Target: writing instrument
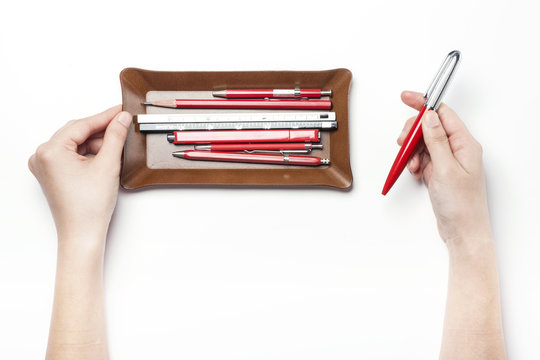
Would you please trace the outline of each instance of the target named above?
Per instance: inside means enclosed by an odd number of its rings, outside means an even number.
[[[385,183],[382,192],[385,196],[399,177],[413,153],[418,143],[422,137],[422,117],[426,111],[436,111],[448,86],[460,59],[460,52],[456,50],[448,54],[424,96],[426,100],[415,121],[412,127],[404,141],[392,166]]]
[[[297,152],[308,153],[315,149],[323,149],[323,144],[301,143],[246,143],[232,143],[230,144],[219,144],[197,145],[193,146],[195,150],[212,151],[238,151],[251,152],[270,151],[293,152]]]
[[[190,109],[276,109],[331,109],[332,105],[330,100],[276,100],[272,99],[262,100],[226,100],[204,99],[173,99],[171,100],[162,100],[142,103],[146,105],[171,108]]]
[[[323,96],[332,96],[332,90],[308,89],[295,88],[293,89],[229,89],[211,92],[216,97],[231,98],[319,98]]]
[[[193,144],[216,143],[239,143],[262,142],[320,142],[320,133],[318,129],[295,129],[293,130],[242,130],[220,131],[177,131],[167,135],[167,140],[172,143],[177,144]]]
[[[321,159],[320,157],[310,156],[285,155],[279,154],[252,154],[246,153],[224,152],[203,151],[192,150],[172,152],[172,155],[176,157],[192,160],[218,161],[227,162],[241,162],[267,164],[294,165],[302,165],[311,166],[326,165],[330,163],[329,159]]]

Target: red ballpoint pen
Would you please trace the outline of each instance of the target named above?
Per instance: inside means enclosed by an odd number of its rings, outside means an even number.
[[[142,103],[146,105],[173,108],[188,109],[192,109],[196,108],[201,109],[313,109],[331,109],[332,105],[331,100],[277,100],[273,99],[259,100],[226,100],[204,99],[174,99],[170,100],[162,100]]]
[[[300,151],[306,153],[310,152],[315,149],[323,149],[323,144],[301,143],[233,143],[231,144],[219,144],[197,145],[193,146],[195,150],[215,151],[244,151],[248,152],[267,151]]]
[[[216,97],[231,98],[304,98],[319,98],[322,96],[332,96],[332,90],[309,89],[294,88],[296,89],[230,89],[215,91],[211,94]]]
[[[293,165],[300,165],[313,166],[326,165],[330,163],[329,159],[321,159],[320,157],[310,156],[280,155],[282,154],[252,154],[246,153],[224,152],[203,151],[192,150],[172,152],[172,156],[193,160],[220,161],[225,162],[242,162],[268,164]]]
[[[402,172],[413,153],[416,146],[422,137],[422,117],[426,111],[437,110],[440,103],[460,59],[460,52],[456,50],[449,53],[443,63],[429,87],[424,96],[426,100],[411,129],[404,141],[394,162],[383,187],[382,194],[386,195]]]
[[[289,130],[285,129],[283,130],[229,130],[207,131],[177,131],[167,135],[167,140],[175,144],[193,144],[216,143],[235,143],[266,142],[320,142],[320,133],[318,129],[297,129]]]

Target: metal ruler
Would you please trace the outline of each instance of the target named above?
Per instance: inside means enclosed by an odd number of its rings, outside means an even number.
[[[336,112],[286,112],[280,113],[274,112],[272,113],[222,113],[218,114],[214,113],[200,114],[145,114],[137,115],[137,120],[141,132],[161,132],[189,130],[231,130],[300,129],[304,128],[323,129],[337,129]]]

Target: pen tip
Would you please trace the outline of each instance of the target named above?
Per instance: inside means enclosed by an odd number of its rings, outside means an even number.
[[[143,105],[152,105],[152,103],[150,102],[143,102]]]
[[[227,90],[220,90],[218,91],[213,91],[212,94],[214,97],[226,97],[227,92],[225,91]]]
[[[172,155],[175,157],[184,158],[184,156],[185,152],[183,151],[175,151],[177,152],[173,152]]]

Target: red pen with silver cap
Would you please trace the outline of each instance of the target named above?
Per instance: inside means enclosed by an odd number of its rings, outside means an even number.
[[[422,129],[422,117],[426,111],[436,111],[440,103],[449,83],[453,76],[456,68],[460,59],[460,52],[456,50],[448,54],[429,87],[424,96],[426,100],[412,127],[402,145],[388,175],[382,191],[383,196],[387,194],[404,169],[407,163],[414,151],[423,134]]]

